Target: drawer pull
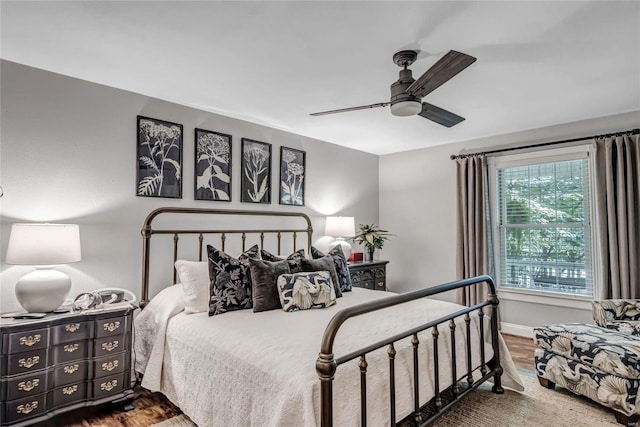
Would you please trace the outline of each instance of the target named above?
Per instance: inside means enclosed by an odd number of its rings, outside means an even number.
[[[100,384],[100,387],[101,391],[110,391],[116,387],[117,387],[118,382],[115,378],[114,380],[103,383]]]
[[[38,364],[40,360],[40,356],[32,356],[34,357],[23,358],[18,360],[18,363],[19,367],[23,367],[28,369]]]
[[[33,402],[22,405],[18,405],[16,409],[18,414],[28,414],[32,412],[34,410],[38,408],[38,402],[36,401],[31,401]]]
[[[23,391],[30,391],[39,386],[40,380],[38,379],[35,379],[31,380],[25,381],[18,383],[18,390]]]
[[[75,344],[64,345],[64,351],[70,353],[72,353],[79,349],[79,344],[75,343]]]
[[[384,284],[386,284],[382,281],[381,281],[376,284],[380,287],[384,287]]]
[[[30,347],[36,344],[41,341],[41,335],[39,334],[34,334],[36,335],[25,337],[20,337],[19,341],[21,345]]]
[[[64,387],[62,390],[63,394],[66,395],[70,395],[74,393],[78,390],[78,386],[77,385],[73,385],[73,386]]]
[[[74,324],[69,324],[65,325],[65,330],[68,332],[72,333],[77,331],[80,327],[80,323],[72,323]]]
[[[103,343],[102,345],[102,349],[107,351],[110,352],[117,348],[118,346],[118,341],[112,341],[114,342]]]
[[[117,368],[119,364],[119,363],[116,359],[115,361],[107,362],[109,363],[106,362],[101,365],[103,371],[109,371],[109,372]]]
[[[119,329],[120,325],[120,322],[118,321],[114,322],[112,322],[103,324],[103,328],[104,330],[109,332],[113,332],[118,329]]]
[[[74,365],[69,365],[64,367],[64,372],[68,374],[72,374],[78,370],[79,368],[79,364],[72,364]]]

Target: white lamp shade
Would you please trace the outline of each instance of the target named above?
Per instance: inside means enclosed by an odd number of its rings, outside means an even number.
[[[355,234],[355,224],[354,217],[331,216],[326,218],[325,235],[336,237],[345,237],[343,238],[353,237]]]
[[[7,264],[24,265],[55,265],[76,262],[81,260],[81,250],[78,224],[52,224],[18,223],[12,225],[10,237],[5,260]]]
[[[409,101],[403,101],[392,104],[390,108],[392,115],[397,116],[412,116],[417,114],[422,111],[422,105],[420,102],[408,100]]]

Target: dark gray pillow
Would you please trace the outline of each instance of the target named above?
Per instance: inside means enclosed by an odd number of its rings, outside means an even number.
[[[338,278],[340,290],[343,292],[348,292],[352,290],[352,283],[350,273],[348,267],[348,263],[340,245],[337,245],[329,251],[328,255],[332,257],[334,262],[335,267]],[[324,253],[312,246],[311,251],[312,258],[316,259],[326,256]]]
[[[259,258],[259,247],[255,245],[240,255],[237,259],[210,245],[207,245],[210,286],[209,315],[210,316],[236,310],[247,309],[252,307],[252,299],[251,294],[252,290],[251,277],[249,269],[249,258]]]
[[[325,271],[312,272],[289,274],[285,274],[278,277],[277,284],[281,304],[283,309],[288,312],[316,308],[324,308],[332,305],[336,303],[336,299],[334,289],[329,272]]]
[[[289,262],[286,260],[272,262],[258,259],[249,259],[252,282],[253,311],[256,312],[266,311],[281,308],[280,299],[277,286],[277,280],[280,275],[290,273]]]
[[[289,255],[286,259],[289,263],[290,272],[293,273],[301,272],[301,260],[305,258],[305,253],[304,248],[296,251]],[[272,254],[266,250],[262,249],[260,252],[263,260],[274,262],[275,261],[280,261],[285,259],[278,256]]]
[[[301,262],[302,271],[305,272],[324,271],[328,271],[330,274],[337,298],[342,297],[342,293],[341,293],[337,275],[333,259],[331,256],[327,255],[327,256],[321,258],[313,259],[302,259]]]

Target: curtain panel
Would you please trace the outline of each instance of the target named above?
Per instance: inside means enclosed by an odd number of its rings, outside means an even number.
[[[640,298],[640,261],[640,249],[640,135],[625,135],[595,140],[595,151],[597,203],[597,243],[601,262],[598,295],[599,299],[616,298]]]
[[[457,176],[456,181],[457,211],[457,231],[456,270],[457,278],[462,279],[484,274],[490,274],[489,265],[489,245],[487,225],[488,205],[487,201],[486,156],[474,156],[472,157],[456,159]],[[456,298],[458,303],[469,306],[486,300],[488,293],[488,288],[482,284],[457,290]]]

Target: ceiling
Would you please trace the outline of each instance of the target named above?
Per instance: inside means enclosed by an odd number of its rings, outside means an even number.
[[[124,2],[19,2],[1,1],[1,55],[3,59],[187,105],[376,154],[385,154],[640,110],[640,2],[589,1],[521,2],[394,1],[314,2],[168,2],[160,1]],[[452,48],[478,58],[475,63],[423,99],[467,119],[453,128],[446,128],[420,117],[392,117],[388,107],[317,117],[308,116],[313,112],[388,101],[390,84],[397,79],[399,69],[392,61],[393,54],[400,49],[419,50],[418,60],[411,66],[415,79]]]

